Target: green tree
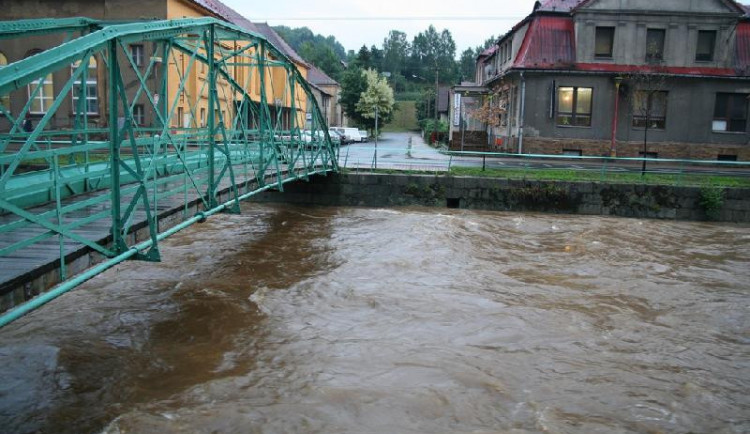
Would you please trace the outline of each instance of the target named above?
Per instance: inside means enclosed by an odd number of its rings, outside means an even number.
[[[434,80],[436,72],[439,76],[439,81],[443,83],[452,83],[457,80],[459,73],[458,65],[455,59],[456,51],[456,45],[449,30],[444,30],[438,33],[434,26],[430,25],[425,32],[420,32],[413,40],[411,50],[409,73],[414,76],[420,77],[426,80]]]
[[[358,52],[356,57],[355,62],[359,68],[366,69],[373,68],[372,60],[372,56],[370,51],[367,46],[363,45]]]
[[[411,46],[407,39],[406,33],[396,30],[391,30],[387,38],[384,39],[383,46],[383,53],[382,70],[391,72],[394,76],[398,75],[402,75],[407,65],[410,50]]]
[[[346,115],[357,124],[363,123],[363,120],[358,112],[356,107],[362,94],[367,88],[367,82],[363,74],[363,70],[354,61],[342,75],[341,82],[341,97],[340,101]]]
[[[372,68],[379,72],[383,71],[382,67],[383,59],[383,51],[379,49],[374,45],[370,47],[371,61]]]
[[[315,65],[332,78],[338,81],[340,79],[343,69],[341,62],[346,59],[346,55],[344,47],[332,36],[325,37],[319,34],[314,34],[308,27],[296,28],[291,28],[284,26],[277,26],[273,28],[303,59]]]
[[[475,50],[470,48],[468,48],[462,52],[461,57],[459,63],[460,63],[461,79],[463,81],[474,81],[476,64],[476,58],[477,56]]]
[[[375,124],[376,114],[380,125],[384,125],[392,118],[395,102],[393,91],[386,79],[373,69],[369,69],[362,72],[366,82],[366,87],[365,91],[361,93],[359,101],[356,105],[356,109],[362,119],[365,126],[370,129],[374,129]]]
[[[323,45],[316,44],[310,41],[305,41],[301,46],[297,53],[307,61],[313,64],[322,70],[328,75],[335,80],[339,80],[343,71],[343,68],[339,59],[330,47]]]

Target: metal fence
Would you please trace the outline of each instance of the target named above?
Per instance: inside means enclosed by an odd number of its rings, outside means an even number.
[[[375,170],[386,170],[465,174],[484,176],[572,181],[618,182],[675,185],[696,185],[713,184],[733,186],[750,186],[750,162],[732,161],[642,158],[618,158],[606,157],[501,153],[497,152],[455,151],[438,150],[427,146],[389,145],[376,147],[372,144],[343,146],[340,151],[339,162],[341,167],[352,171]]]

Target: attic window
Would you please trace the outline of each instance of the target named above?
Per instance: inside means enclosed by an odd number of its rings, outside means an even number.
[[[613,47],[615,28],[613,27],[596,27],[595,44],[595,58],[612,58],[613,52]]]
[[[698,34],[695,61],[706,61],[708,62],[713,61],[716,38],[716,31],[699,31]]]
[[[665,37],[666,31],[663,29],[647,29],[646,46],[646,61],[652,63],[657,63],[663,60]]]

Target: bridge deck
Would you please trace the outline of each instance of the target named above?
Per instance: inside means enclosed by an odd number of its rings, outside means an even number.
[[[60,265],[61,242],[59,236],[53,236],[21,249],[0,258],[0,297],[8,296],[9,292],[47,272],[58,269]],[[84,206],[80,209],[65,214],[62,223],[69,223],[103,212],[108,215],[81,225],[72,232],[101,245],[107,245],[111,240],[111,219],[109,201],[104,200],[96,204]],[[201,200],[196,198],[195,189],[191,187],[190,197],[195,198],[186,204],[183,194],[173,194],[157,200],[156,214],[159,221],[178,212],[187,213],[188,208]],[[0,248],[8,246],[48,232],[48,230],[38,225],[29,225],[25,230],[0,233]],[[92,249],[80,242],[64,237],[62,241],[66,264],[92,251]],[[80,194],[63,199],[61,203],[63,207],[110,195],[110,189],[105,189]],[[253,171],[244,172],[238,170],[236,174],[236,183],[241,192],[257,187],[257,180]],[[141,206],[132,215],[130,233],[147,226],[145,210]],[[181,177],[160,185],[159,192],[185,188],[185,181]],[[53,202],[27,209],[31,213],[37,215],[50,211],[55,212],[56,204]],[[12,214],[0,215],[0,226],[19,221],[19,217]],[[219,192],[229,191],[231,184],[226,177],[219,185]],[[130,203],[133,194],[123,194],[121,201],[123,209]],[[58,223],[54,217],[48,221],[54,224]],[[268,183],[275,182],[269,178]]]

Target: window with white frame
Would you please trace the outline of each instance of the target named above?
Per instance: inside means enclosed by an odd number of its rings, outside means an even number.
[[[37,114],[44,114],[49,110],[53,102],[54,96],[54,92],[53,75],[50,73],[44,77],[32,81],[27,87],[28,98],[31,100],[30,113]]]
[[[97,78],[97,60],[92,56],[89,60],[88,69],[86,73],[85,87],[81,85],[83,84],[82,75],[75,81],[72,91],[72,99],[73,113],[79,114],[79,105],[85,103],[85,114],[95,115],[99,113]],[[75,73],[80,64],[80,60],[71,65],[71,74]]]
[[[141,44],[130,44],[130,54],[132,59],[135,66],[139,67],[143,66],[144,62],[144,46]]]

